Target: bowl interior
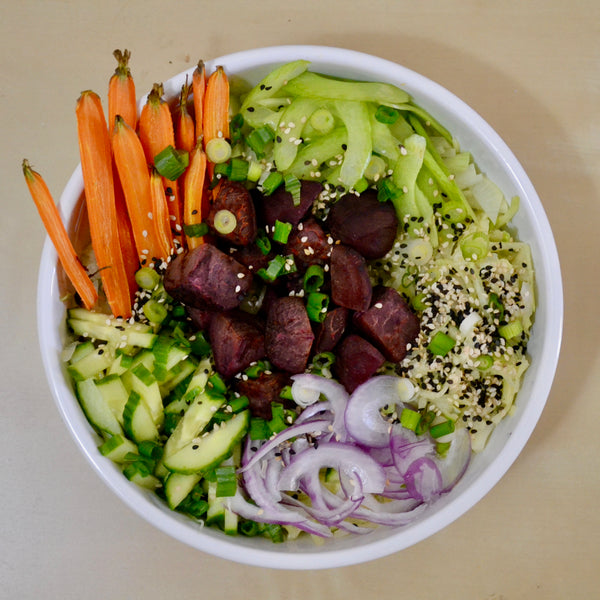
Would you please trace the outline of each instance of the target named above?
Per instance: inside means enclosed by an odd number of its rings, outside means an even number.
[[[57,269],[56,254],[48,238],[42,253],[38,286],[38,328],[44,368],[59,410],[78,446],[105,483],[134,511],[166,533],[191,546],[211,554],[246,564],[291,569],[312,569],[342,566],[371,560],[404,549],[435,533],[467,511],[495,485],[518,456],[534,428],[543,409],[554,375],[561,342],[563,306],[560,266],[552,233],[541,203],[521,165],[502,140],[480,116],[450,92],[424,77],[399,65],[373,56],[337,48],[314,46],[284,46],[240,52],[205,62],[209,71],[221,64],[233,78],[253,85],[277,65],[300,58],[311,60],[311,69],[337,76],[393,83],[407,90],[413,98],[451,131],[464,149],[471,151],[479,167],[510,197],[519,195],[522,207],[514,221],[520,239],[530,244],[536,270],[538,305],[529,347],[532,363],[525,376],[514,414],[503,421],[492,435],[485,450],[475,456],[464,477],[455,488],[410,525],[400,529],[381,528],[368,535],[336,538],[318,546],[310,539],[275,545],[265,539],[237,537],[231,538],[209,528],[203,528],[189,519],[168,509],[154,494],[146,492],[126,480],[116,465],[96,451],[100,440],[88,424],[78,404],[60,357],[66,333],[64,307],[60,300],[61,269]],[[78,166],[60,198],[60,209],[64,219],[71,222],[82,206],[83,180]],[[164,82],[165,94],[175,98],[190,70]]]

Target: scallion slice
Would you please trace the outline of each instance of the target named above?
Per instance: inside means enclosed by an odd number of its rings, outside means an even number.
[[[295,175],[291,174],[286,174],[284,177],[284,184],[286,192],[291,193],[294,206],[299,206],[301,199],[301,185],[299,179]]]
[[[303,283],[303,287],[306,293],[310,293],[318,291],[322,287],[324,283],[325,279],[324,269],[319,265],[312,265],[307,268],[304,276]]]
[[[381,105],[377,108],[375,115],[376,120],[382,123],[387,124],[394,124],[397,120],[400,114],[398,110],[392,107]]]
[[[292,229],[292,224],[288,222],[283,222],[276,220],[272,236],[273,240],[280,243],[285,244],[287,243],[289,235]]]
[[[171,144],[154,157],[154,165],[160,175],[173,182],[184,173],[189,163],[189,155],[187,151],[175,149]]]
[[[238,157],[233,157],[230,162],[230,168],[229,179],[232,181],[239,181],[237,182],[245,181],[248,177],[249,167],[249,163],[245,160]]]
[[[214,221],[213,225],[216,231],[222,235],[226,235],[233,232],[237,225],[237,220],[234,214],[230,211],[226,209],[222,209],[217,211],[214,217]]]
[[[432,438],[437,439],[454,432],[455,428],[454,420],[448,420],[431,426],[429,431]]]
[[[325,294],[317,292],[311,292],[307,298],[306,309],[310,320],[314,322],[320,323],[324,320],[327,313],[327,309],[329,304],[329,297]]]
[[[270,195],[282,184],[284,179],[282,174],[276,171],[272,171],[265,179],[262,184],[262,190],[265,195]]]
[[[456,342],[454,339],[442,331],[438,331],[433,337],[427,347],[430,352],[435,355],[440,356],[446,356],[452,349],[455,346]]]
[[[209,161],[215,164],[219,164],[227,162],[231,158],[232,149],[230,144],[226,139],[217,137],[208,141],[206,145],[206,156]]]
[[[516,319],[504,325],[503,325],[498,328],[498,332],[502,338],[508,341],[514,339],[518,337],[522,334],[523,330],[523,326],[521,320]]]
[[[229,405],[231,409],[234,414],[240,412],[245,409],[249,407],[249,400],[247,396],[240,396],[230,400]]]
[[[208,225],[205,223],[198,223],[194,224],[184,224],[183,230],[186,236],[191,237],[202,237],[206,235],[209,231]]]
[[[400,415],[400,422],[403,427],[412,431],[415,431],[421,419],[421,414],[417,411],[408,408],[404,408]]]
[[[271,249],[271,242],[266,233],[263,229],[259,229],[255,242],[257,246],[263,255],[267,255]]]
[[[333,130],[335,122],[334,116],[332,114],[327,108],[319,108],[312,113],[309,120],[310,125],[320,134],[326,134]]]
[[[237,488],[237,483],[235,467],[231,465],[225,465],[216,468],[215,473],[217,486],[216,487],[216,497],[230,497],[235,495]]]
[[[379,181],[377,187],[377,197],[380,202],[384,202],[389,200],[393,200],[400,197],[402,192],[393,182],[390,178],[384,178]]]
[[[266,146],[275,139],[275,134],[273,130],[270,126],[266,124],[254,130],[246,137],[246,143],[255,153],[258,158],[264,156]]]
[[[154,299],[149,299],[143,306],[143,311],[145,316],[151,323],[158,324],[162,323],[168,316],[168,312],[164,304],[160,303]]]
[[[485,258],[489,251],[489,237],[483,232],[475,232],[466,236],[461,240],[460,245],[461,252],[465,260],[479,260]]]
[[[281,255],[277,255],[269,262],[266,269],[261,267],[256,273],[266,281],[271,282],[275,280],[283,271],[285,267],[286,262],[286,258]]]
[[[149,267],[141,267],[135,274],[135,279],[137,284],[143,289],[151,291],[160,283],[160,275],[153,269]]]

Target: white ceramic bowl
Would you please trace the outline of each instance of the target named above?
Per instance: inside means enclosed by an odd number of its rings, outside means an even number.
[[[560,266],[552,233],[541,203],[529,179],[516,158],[495,131],[475,112],[450,92],[422,76],[397,64],[365,54],[337,48],[313,46],[284,46],[248,50],[206,62],[209,72],[217,65],[223,65],[229,73],[255,83],[277,65],[299,58],[311,60],[311,69],[333,75],[358,79],[390,82],[402,87],[456,136],[462,147],[472,152],[478,165],[501,187],[508,198],[518,194],[521,200],[521,208],[515,220],[519,237],[531,245],[537,278],[538,308],[529,347],[532,362],[518,396],[514,415],[505,419],[493,434],[485,450],[474,457],[464,477],[454,489],[411,525],[400,529],[381,528],[365,536],[355,536],[329,540],[319,547],[309,539],[276,545],[263,538],[230,537],[210,528],[201,528],[191,520],[168,509],[154,494],[146,492],[128,481],[111,461],[101,456],[97,449],[99,439],[88,424],[76,400],[60,357],[65,337],[65,310],[60,300],[56,254],[49,240],[45,242],[40,267],[38,297],[38,327],[44,367],[58,408],[78,446],[103,480],[136,513],[167,534],[203,552],[246,564],[286,569],[320,569],[354,564],[378,558],[404,549],[439,531],[471,508],[498,482],[520,453],[537,423],[549,393],[558,358],[562,332],[563,302]],[[62,215],[70,219],[82,196],[83,185],[80,166],[68,182],[60,200]],[[181,73],[164,84],[166,95],[177,95],[187,73]]]

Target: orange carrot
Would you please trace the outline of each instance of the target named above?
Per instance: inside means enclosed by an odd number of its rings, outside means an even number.
[[[127,124],[135,129],[137,125],[137,104],[135,86],[128,64],[131,54],[129,50],[121,51],[117,49],[112,53],[118,62],[118,66],[109,81],[108,98],[108,123],[111,130],[115,120],[116,115],[121,115]]]
[[[100,97],[92,91],[84,91],[78,100],[76,110],[80,155],[92,245],[100,273],[105,294],[113,315],[128,318],[131,314],[130,292],[119,240],[115,201],[111,147],[109,135]]]
[[[203,123],[204,101],[206,86],[205,66],[202,60],[200,60],[192,76],[192,88],[194,109],[195,127],[195,140],[203,136]]]
[[[207,81],[203,109],[203,139],[205,149],[207,143],[211,140],[217,137],[229,138],[229,83],[228,78],[222,66],[218,66],[216,70],[210,76]]]
[[[205,192],[206,171],[207,163],[206,155],[199,140],[190,157],[190,162],[187,170],[185,174],[184,185],[184,221],[187,230],[189,226],[199,225],[207,213],[207,208],[206,204],[208,196]],[[204,243],[203,237],[187,235],[187,241],[188,247],[192,249]]]
[[[86,309],[91,310],[95,304],[98,297],[97,292],[85,269],[81,263],[72,244],[61,218],[57,207],[45,182],[39,173],[32,170],[27,160],[23,160],[22,167],[26,182],[46,230],[57,252],[60,261],[70,281],[81,298]]]
[[[117,116],[115,122],[115,126],[112,138],[112,145],[115,163],[119,174],[132,227],[138,256],[143,266],[156,259],[167,260],[169,254],[165,254],[159,241],[153,216],[151,196],[150,176],[141,143],[136,133],[121,117]]]
[[[173,242],[173,237],[171,232],[169,215],[166,196],[162,178],[156,169],[151,168],[150,175],[151,196],[153,220],[156,226],[157,236],[161,246],[163,254],[167,256],[172,255],[174,251]]]
[[[154,84],[152,91],[148,95],[147,101],[142,109],[138,125],[138,132],[148,165],[154,165],[154,157],[168,146],[175,146],[174,130],[173,121],[169,106],[162,98],[163,92],[163,84]],[[181,214],[182,210],[177,183],[163,177],[163,182],[168,200],[169,213],[171,216],[172,226],[175,231],[175,235],[180,243],[182,239],[182,223]]]
[[[123,191],[116,166],[113,160],[113,175],[115,186],[115,199],[119,239],[126,274],[129,286],[131,302],[133,303],[138,286],[135,275],[140,266],[140,262],[138,256],[133,231],[130,220]]]
[[[194,120],[188,110],[189,95],[191,87],[186,81],[181,90],[177,111],[175,134],[176,147],[189,153],[193,151],[196,142],[195,131],[195,125]]]

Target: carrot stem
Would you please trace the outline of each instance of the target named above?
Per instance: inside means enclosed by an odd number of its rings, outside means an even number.
[[[100,97],[92,91],[83,91],[77,103],[76,112],[81,163],[92,245],[100,273],[105,294],[113,315],[128,318],[131,314],[130,292],[120,247],[116,211],[111,148],[109,135]]]
[[[205,189],[207,165],[208,164],[200,139],[190,157],[190,163],[186,172],[184,182],[184,222],[186,226],[199,225],[207,213],[206,201],[208,196]],[[187,235],[187,240],[188,248],[193,249],[200,245],[204,242],[203,237]]]
[[[159,241],[154,219],[151,195],[150,175],[141,143],[136,133],[121,117],[117,115],[112,140],[114,158],[123,190],[132,227],[138,256],[142,265],[146,265],[151,261],[158,259],[166,261],[168,257]]]
[[[98,295],[96,290],[84,267],[81,263],[72,244],[61,218],[57,207],[45,182],[39,173],[35,172],[30,166],[28,161],[24,159],[22,163],[23,172],[30,192],[46,230],[57,252],[58,257],[68,277],[82,301],[86,309],[91,310],[97,301]]]
[[[115,120],[116,115],[120,115],[134,130],[137,125],[137,105],[135,85],[128,65],[131,54],[129,50],[122,51],[117,49],[112,52],[118,63],[114,73],[109,80],[108,97],[108,123],[111,130]]]
[[[192,76],[192,89],[194,110],[195,126],[195,141],[203,136],[203,122],[204,102],[206,87],[206,81],[205,66],[202,60],[200,60]]]

